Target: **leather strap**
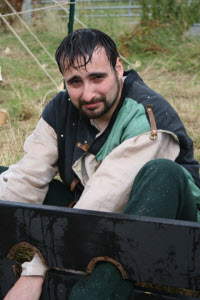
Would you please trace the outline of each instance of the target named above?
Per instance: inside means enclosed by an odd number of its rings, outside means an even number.
[[[75,178],[72,182],[70,188],[71,192],[73,192],[75,188],[76,185],[80,182],[78,178]]]
[[[89,150],[90,146],[86,143],[84,145],[79,142],[76,144],[76,148],[77,147],[81,149],[86,152]]]
[[[74,208],[73,207],[77,202],[77,200],[75,200],[71,202],[68,207],[70,208]]]
[[[155,119],[153,113],[152,109],[152,105],[147,105],[146,108],[147,112],[149,116],[151,128],[151,132],[149,136],[151,138],[149,139],[156,140],[157,140],[158,136],[157,133],[157,128]]]
[[[102,162],[102,160],[100,160],[95,167],[94,171],[95,169],[95,173],[96,171],[99,167]]]

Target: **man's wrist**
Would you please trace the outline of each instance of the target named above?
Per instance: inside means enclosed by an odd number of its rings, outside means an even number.
[[[40,276],[45,277],[46,273],[48,269],[48,267],[43,263],[38,254],[35,254],[32,260],[33,261],[23,263],[22,266],[22,272],[21,276]]]
[[[45,280],[44,276],[37,275],[33,275],[23,276],[23,274],[20,278],[21,281],[26,282],[31,282],[29,283],[34,282],[34,283],[39,285],[43,284],[44,280]]]

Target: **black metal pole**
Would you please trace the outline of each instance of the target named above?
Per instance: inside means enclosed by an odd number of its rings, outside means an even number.
[[[68,34],[72,33],[73,31],[74,15],[75,7],[75,3],[71,4],[70,5],[70,10],[69,17],[68,30]],[[70,0],[70,2],[75,2],[75,0]]]

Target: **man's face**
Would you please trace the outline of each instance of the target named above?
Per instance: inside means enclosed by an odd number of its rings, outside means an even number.
[[[77,70],[71,67],[66,71],[64,72],[64,76],[67,90],[69,94],[71,100],[75,106],[79,109],[80,113],[90,119],[96,119],[100,118],[105,115],[111,111],[113,112],[118,103],[120,98],[121,86],[120,84],[123,73],[123,68],[120,60],[117,61],[116,66],[116,71],[112,68],[106,54],[105,50],[102,47],[93,53],[92,59],[87,65],[85,70],[85,66]]]

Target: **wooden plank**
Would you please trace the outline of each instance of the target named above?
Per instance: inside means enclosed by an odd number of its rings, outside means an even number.
[[[0,206],[0,259],[4,259],[12,246],[20,242],[26,241],[39,249],[46,259],[49,266],[85,271],[88,263],[93,258],[99,256],[108,256],[120,262],[129,275],[131,280],[150,282],[189,289],[200,290],[200,224],[195,222],[188,222],[126,215],[95,212],[46,206],[28,205],[1,201]]]
[[[65,300],[69,299],[69,296],[73,287],[77,281],[81,279],[82,276],[80,275],[63,272],[62,271],[50,270],[44,283],[42,293],[40,300]]]
[[[40,300],[44,300],[48,299],[49,300],[65,300],[69,299],[69,296],[73,287],[82,276],[78,274],[74,274],[56,270],[50,270],[47,275],[45,281],[43,285],[42,296],[41,294]],[[166,293],[162,291],[158,291],[142,288],[135,288],[131,293],[129,299],[140,300],[176,300],[180,299],[181,300],[189,300],[198,299],[192,297],[170,294],[171,293]],[[3,299],[7,293],[12,287],[16,281],[16,280],[12,271],[12,268],[16,263],[9,261],[4,261],[0,260],[0,299]]]
[[[139,300],[144,300],[142,299],[149,300],[187,300],[193,300],[198,299],[188,296],[177,295],[163,292],[164,291],[158,291],[147,289],[134,289],[130,296],[130,299]]]
[[[51,300],[67,300],[74,285],[81,277],[81,275],[69,273],[64,272],[55,270],[51,270],[48,274],[47,278],[44,283],[43,290],[40,300],[47,300],[45,299]],[[128,299],[141,300],[179,300],[177,299],[184,300],[192,300],[198,299],[188,296],[177,295],[165,292],[142,288],[134,288],[130,295]]]

